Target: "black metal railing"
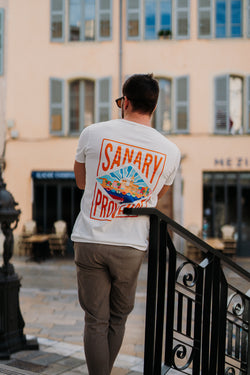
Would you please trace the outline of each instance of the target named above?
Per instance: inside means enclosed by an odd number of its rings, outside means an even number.
[[[144,375],[163,375],[175,369],[174,373],[198,375],[250,375],[250,273],[194,235],[156,209],[126,209],[126,214],[146,215],[150,217],[146,318],[144,360]],[[183,249],[178,252],[171,238],[170,233],[199,249],[203,255],[203,259],[200,263],[189,259],[183,254]]]

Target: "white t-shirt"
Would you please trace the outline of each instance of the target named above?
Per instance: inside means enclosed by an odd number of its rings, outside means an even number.
[[[172,184],[180,162],[180,152],[178,147],[154,129],[140,124],[122,119],[118,119],[92,125],[84,129],[80,136],[75,159],[80,163],[85,163],[86,171],[86,184],[81,203],[81,209],[74,226],[71,238],[74,242],[85,242],[129,246],[142,250],[146,250],[148,245],[149,219],[145,216],[131,217],[123,214],[124,207],[155,207],[158,200],[157,196],[163,186]]]

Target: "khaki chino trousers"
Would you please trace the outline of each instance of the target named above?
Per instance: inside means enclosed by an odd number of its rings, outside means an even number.
[[[85,313],[84,342],[84,348],[89,375],[109,375],[122,344],[127,317],[134,307],[136,288],[138,275],[145,253],[134,248],[125,246],[114,246],[101,244],[85,243],[76,242],[74,245],[75,253],[75,260],[77,271],[78,290],[79,302]]]

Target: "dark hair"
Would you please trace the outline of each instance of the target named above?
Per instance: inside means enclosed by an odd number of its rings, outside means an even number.
[[[131,101],[134,111],[151,115],[153,112],[157,103],[159,92],[159,88],[158,81],[153,78],[153,74],[135,74],[128,78],[125,82],[123,86],[123,95],[127,97]]]

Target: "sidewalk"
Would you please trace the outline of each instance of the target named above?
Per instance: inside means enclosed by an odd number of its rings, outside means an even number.
[[[84,326],[84,314],[78,302],[75,266],[73,259],[54,258],[41,263],[27,262],[26,258],[13,256],[12,260],[16,273],[21,277],[20,302],[21,312],[25,322],[24,333],[28,339],[32,337],[38,338],[39,351],[24,351],[13,353],[9,361],[0,361],[0,374],[21,375],[30,373],[52,375],[62,374],[67,375],[88,374],[84,354],[82,342],[82,334]],[[145,316],[146,290],[147,263],[142,266],[139,276],[135,307],[128,319],[126,332],[121,350],[116,362],[112,375],[138,375],[143,373],[144,332]]]
[[[36,374],[55,375],[59,374],[68,375],[88,375],[82,343],[83,321],[83,312],[78,303],[75,268],[73,259],[54,258],[38,264],[28,261],[23,257],[14,256],[12,260],[17,274],[22,277],[20,293],[20,307],[25,323],[24,332],[27,338],[34,337],[38,338],[39,351],[22,351],[12,354],[9,361],[0,361],[0,374],[17,375],[31,375]],[[141,375],[143,371],[144,332],[145,316],[147,268],[146,261],[142,266],[139,276],[136,297],[135,307],[128,320],[123,344],[111,375]],[[250,257],[248,258],[238,258],[236,262],[250,272]],[[233,275],[231,276],[238,284],[242,281]],[[179,374],[175,370],[170,374]],[[245,284],[243,289],[250,287]]]

